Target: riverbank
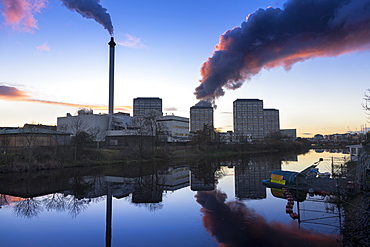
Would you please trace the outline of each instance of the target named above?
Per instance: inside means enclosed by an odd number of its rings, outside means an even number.
[[[369,234],[370,226],[370,191],[366,191],[350,198],[346,201],[344,205],[345,211],[345,221],[343,233],[343,247],[351,247],[370,246],[370,238]]]
[[[101,166],[103,165],[120,164],[120,165],[151,162],[169,162],[173,163],[182,162],[190,162],[193,160],[233,156],[238,155],[265,153],[290,152],[297,154],[307,152],[310,146],[307,143],[298,141],[285,142],[281,141],[271,141],[269,142],[261,142],[242,144],[208,143],[197,144],[189,143],[177,145],[166,145],[155,147],[150,147],[145,149],[134,147],[121,147],[99,148],[87,147],[81,148],[73,146],[63,146],[36,148],[18,149],[8,150],[0,154],[0,173],[21,172],[33,171],[51,169],[59,169],[75,167]]]

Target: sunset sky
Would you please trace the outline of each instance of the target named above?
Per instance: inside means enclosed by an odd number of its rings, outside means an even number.
[[[116,111],[132,112],[133,99],[137,97],[161,97],[165,113],[189,118],[189,109],[199,101],[193,93],[200,92],[200,79],[204,82],[211,67],[207,65],[201,72],[202,64],[212,57],[221,35],[246,21],[247,16],[256,12],[259,8],[267,10],[285,9],[286,0],[236,0],[232,1],[218,0],[170,0],[152,1],[90,0],[95,6],[102,5],[102,20],[87,19],[71,9],[75,0],[0,0],[0,126],[22,126],[26,123],[55,125],[58,117],[76,113],[80,107],[93,108],[95,113],[105,113],[108,102],[108,59],[110,34],[104,18],[110,15],[116,45],[115,102]],[[298,136],[309,137],[319,133],[324,134],[344,133],[348,131],[359,131],[367,125],[367,116],[362,107],[364,94],[370,87],[370,47],[369,30],[365,30],[363,37],[353,34],[352,39],[360,42],[340,44],[338,37],[333,35],[326,39],[331,41],[321,46],[320,50],[302,45],[294,51],[295,39],[283,40],[280,44],[263,47],[260,39],[256,39],[246,46],[261,46],[260,53],[253,51],[240,59],[254,65],[253,69],[239,73],[247,78],[243,85],[237,82],[223,86],[224,95],[211,96],[217,106],[215,113],[215,127],[224,130],[232,130],[232,111],[233,101],[239,98],[257,98],[263,100],[265,108],[274,108],[280,110],[280,124],[282,129],[296,128]],[[368,21],[370,14],[362,16],[355,5],[338,12],[351,20]],[[267,27],[284,32],[297,21],[289,18],[284,25],[279,21],[279,26],[267,21]],[[255,23],[257,30],[265,28],[262,21],[258,22],[252,15],[247,22]],[[225,38],[216,50],[223,50],[233,42]],[[265,54],[270,48],[279,56],[269,60]],[[273,40],[279,35],[279,31],[275,31],[268,39]],[[307,13],[312,17],[317,9],[308,9]],[[370,4],[370,0],[356,0],[357,3]],[[317,42],[316,35],[307,38]],[[343,21],[339,16],[332,23]],[[354,17],[349,10],[360,13]],[[213,68],[216,74],[221,70]]]

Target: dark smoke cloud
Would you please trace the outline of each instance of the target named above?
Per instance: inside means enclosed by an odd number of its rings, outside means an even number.
[[[107,29],[111,36],[112,34],[113,36],[113,27],[110,16],[107,12],[107,9],[103,8],[100,4],[100,0],[61,0],[66,7],[72,11],[75,11],[80,14],[84,17],[89,19],[93,19],[102,25],[106,29]]]
[[[195,106],[200,107],[212,107],[212,104],[211,103],[207,101],[202,100],[200,101],[196,104],[195,105]]]
[[[303,246],[310,247],[327,246],[325,247],[341,246],[338,240],[340,236],[319,234],[303,229],[299,229],[296,224],[287,225],[275,222],[268,222],[262,217],[256,214],[253,210],[249,209],[242,203],[236,201],[225,203],[226,198],[226,194],[219,191],[213,191],[209,192],[197,192],[196,197],[198,203],[204,208],[200,209],[203,213],[203,225],[211,235],[215,237],[220,246],[228,246],[233,247],[238,246],[259,247],[263,246],[276,247],[288,247]]]
[[[223,88],[236,89],[240,87],[244,81],[259,73],[261,69],[269,69],[282,66],[288,71],[294,63],[318,57],[329,57],[357,51],[370,49],[370,0],[290,0],[284,4],[284,9],[274,8],[260,9],[248,16],[247,21],[243,22],[241,26],[227,31],[222,35],[213,55],[202,65],[201,72],[202,77],[195,93],[197,99],[213,100],[225,94]]]

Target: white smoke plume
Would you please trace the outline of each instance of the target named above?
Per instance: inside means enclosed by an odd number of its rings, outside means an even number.
[[[284,9],[270,7],[266,9],[260,9],[248,16],[246,21],[239,26],[227,31],[221,35],[219,43],[215,48],[214,54],[202,65],[201,72],[202,77],[201,84],[194,90],[197,99],[212,101],[225,94],[224,89],[236,89],[242,86],[245,80],[249,80],[263,69],[269,69],[282,66],[287,70],[291,69],[293,64],[318,57],[330,57],[357,51],[368,50],[370,46],[370,0],[288,0],[284,5]]]

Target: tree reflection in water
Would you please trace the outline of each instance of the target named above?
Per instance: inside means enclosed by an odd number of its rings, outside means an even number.
[[[33,198],[29,198],[24,200],[19,201],[15,204],[13,208],[15,215],[21,217],[30,218],[37,217],[39,213],[43,211],[42,202],[42,201]]]
[[[84,211],[88,208],[88,204],[92,201],[89,199],[78,199],[74,196],[69,196],[68,205],[67,203],[68,212],[72,217],[73,218],[74,218],[79,214]]]
[[[65,200],[65,196],[59,193],[55,193],[53,194],[48,195],[43,199],[43,203],[47,211],[52,211],[54,210],[59,212],[61,211],[65,211],[67,207],[67,201]]]

